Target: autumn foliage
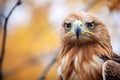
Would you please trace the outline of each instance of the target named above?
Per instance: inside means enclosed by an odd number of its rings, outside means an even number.
[[[6,80],[34,80],[39,78],[42,72],[50,61],[53,55],[53,53],[57,48],[59,45],[59,26],[61,25],[54,26],[57,24],[52,24],[48,17],[49,17],[49,12],[51,5],[52,7],[52,2],[48,1],[45,5],[36,7],[36,6],[37,5],[33,4],[33,0],[25,0],[27,1],[22,1],[26,3],[27,3],[32,11],[32,17],[28,25],[23,25],[25,24],[18,25],[16,24],[12,30],[8,30],[7,35],[6,45],[5,56],[3,64],[4,78]],[[98,12],[99,14],[99,10],[103,7],[107,5],[111,11],[115,9],[119,10],[119,0],[110,0],[109,3],[105,4],[107,3],[103,0],[96,0],[96,4],[92,4],[89,11],[94,12]],[[57,71],[58,63],[55,63],[50,70],[46,76],[46,79],[49,80],[56,80],[57,78]],[[81,3],[86,6],[89,1],[90,0],[80,0],[82,1],[76,0],[69,0],[71,1],[66,0],[66,4],[70,9],[71,7],[69,6],[74,6],[79,4],[80,3]],[[1,46],[2,42],[3,28],[0,28],[0,44]],[[0,4],[4,5],[8,2],[3,0]],[[2,47],[0,46],[0,52]],[[20,13],[19,16],[21,15]],[[9,28],[9,23],[8,26]]]

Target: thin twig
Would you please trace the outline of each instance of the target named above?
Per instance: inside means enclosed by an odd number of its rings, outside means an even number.
[[[1,80],[3,76],[2,75],[2,65],[5,53],[5,47],[7,34],[7,26],[9,18],[16,7],[20,5],[21,4],[21,0],[18,0],[16,4],[11,10],[7,17],[5,17],[5,20],[3,32],[3,37],[2,48],[0,60],[0,78]]]
[[[46,75],[49,70],[56,61],[57,60],[57,56],[59,52],[60,49],[58,48],[55,52],[52,59],[48,65],[42,73],[39,79],[40,80],[45,80]]]

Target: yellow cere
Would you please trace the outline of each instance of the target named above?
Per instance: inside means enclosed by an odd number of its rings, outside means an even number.
[[[83,34],[92,34],[92,32],[86,30],[81,33]]]
[[[81,21],[80,24],[81,28],[83,25]]]
[[[76,34],[72,31],[71,31],[67,33],[69,35]]]
[[[81,21],[77,20],[74,22],[74,26],[77,26],[75,25],[80,24],[80,27],[84,26],[83,25]]]

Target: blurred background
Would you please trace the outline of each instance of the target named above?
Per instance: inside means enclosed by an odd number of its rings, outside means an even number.
[[[4,59],[2,67],[3,67],[4,79],[5,80],[34,80],[38,79],[43,71],[50,62],[52,59],[56,50],[59,46],[60,45],[59,36],[59,31],[61,24],[61,23],[65,17],[67,15],[71,12],[76,11],[84,11],[91,12],[95,14],[106,24],[111,36],[111,41],[113,48],[114,52],[120,54],[120,0],[22,0],[22,4],[15,9],[13,13],[10,17],[8,24],[8,26],[6,46]],[[16,4],[17,0],[0,0],[0,15],[2,15],[7,16],[10,11],[13,7]],[[56,62],[50,69],[47,74],[46,76],[46,80],[56,80],[57,78],[57,72],[58,62]],[[4,18],[0,16],[0,45],[3,45],[2,44]],[[1,53],[1,50],[2,46],[0,46],[0,51]]]

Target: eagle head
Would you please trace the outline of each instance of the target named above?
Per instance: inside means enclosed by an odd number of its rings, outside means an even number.
[[[62,24],[61,31],[61,35],[62,39],[68,39],[65,41],[74,41],[78,42],[82,44],[85,43],[94,42],[98,41],[97,42],[101,40],[101,41],[105,41],[110,42],[110,37],[107,29],[106,28],[105,24],[97,17],[94,14],[82,12],[80,13],[74,12],[70,14],[65,18],[65,19]]]

